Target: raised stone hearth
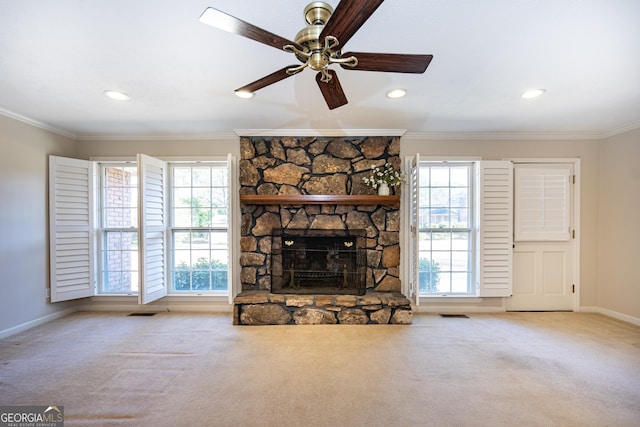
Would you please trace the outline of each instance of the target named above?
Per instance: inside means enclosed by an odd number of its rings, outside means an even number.
[[[409,300],[400,293],[371,291],[362,296],[352,295],[312,295],[274,294],[267,291],[247,291],[238,295],[235,300],[234,313],[234,325],[283,325],[290,324],[303,325],[326,324],[412,324],[412,313]]]

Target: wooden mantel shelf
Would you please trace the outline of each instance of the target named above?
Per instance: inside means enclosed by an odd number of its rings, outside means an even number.
[[[375,195],[240,195],[240,202],[246,204],[281,205],[327,204],[354,205],[394,205],[400,202],[400,195],[381,196]]]

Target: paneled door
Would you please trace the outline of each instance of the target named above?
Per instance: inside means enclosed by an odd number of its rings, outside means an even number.
[[[507,311],[574,311],[575,305],[576,245],[574,223],[574,167],[572,163],[522,164],[515,163],[514,168],[514,242],[513,265],[513,296],[507,299]]]

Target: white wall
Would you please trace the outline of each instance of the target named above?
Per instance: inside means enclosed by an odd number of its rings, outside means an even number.
[[[231,134],[227,137],[218,139],[204,140],[132,140],[78,141],[75,157],[86,159],[93,157],[118,157],[129,156],[134,157],[139,153],[160,157],[217,156],[225,156],[229,153],[235,154],[238,159],[240,154],[239,143],[239,137]]]
[[[0,337],[55,317],[74,307],[73,303],[51,304],[45,299],[45,290],[49,285],[48,255],[48,205],[47,201],[48,169],[48,154],[69,155],[75,151],[75,141],[0,115],[0,207],[0,294]]]
[[[640,319],[640,223],[639,219],[640,207],[640,128],[636,130],[602,140],[599,146],[599,198],[598,207],[599,219],[598,258],[599,269],[596,307],[602,308],[605,313],[620,313]]]
[[[579,232],[581,233],[580,306],[596,306],[598,299],[598,220],[597,216],[598,204],[598,147],[600,142],[595,140],[440,140],[422,139],[415,137],[402,137],[401,142],[401,157],[410,156],[419,153],[421,157],[432,156],[449,156],[478,157],[484,159],[527,158],[581,158],[581,226]],[[495,307],[497,301],[484,301],[475,307],[480,310]],[[468,308],[475,308],[472,303]]]

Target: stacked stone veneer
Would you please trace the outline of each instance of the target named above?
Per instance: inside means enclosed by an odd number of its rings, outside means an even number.
[[[277,306],[287,311],[290,317],[282,313],[281,319],[289,318],[288,323],[361,323],[379,323],[389,310],[389,318],[404,319],[395,323],[410,323],[410,303],[400,294],[401,286],[399,275],[400,251],[399,241],[400,205],[263,205],[243,204],[241,228],[241,270],[242,292],[236,299],[235,322],[255,324],[263,321],[242,322],[243,313],[254,313],[243,318],[257,318],[256,310],[280,311]],[[399,170],[401,163],[399,156],[399,137],[327,138],[303,137],[284,137],[280,138],[241,138],[240,183],[240,194],[275,195],[358,195],[375,194],[375,190],[363,184],[362,178],[371,175],[371,168],[389,163]],[[366,246],[367,262],[366,279],[367,295],[358,298],[377,298],[382,302],[372,304],[367,299],[308,296],[275,296],[270,293],[270,258],[272,229],[315,229],[366,230]],[[310,313],[317,322],[301,318],[302,313]],[[383,309],[385,314],[378,314],[373,321],[370,314]],[[327,313],[326,321],[322,321],[323,313]],[[407,311],[396,315],[396,310]]]

